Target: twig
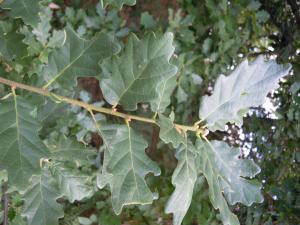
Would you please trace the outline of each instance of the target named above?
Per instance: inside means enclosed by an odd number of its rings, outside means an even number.
[[[20,83],[9,80],[2,77],[0,77],[0,83],[6,84],[6,85],[10,86],[15,89],[18,88],[26,90],[35,93],[45,96],[54,98],[55,99],[59,102],[64,102],[72,105],[76,105],[86,109],[86,110],[90,112],[93,111],[111,115],[123,118],[128,121],[134,120],[148,123],[153,124],[157,124],[157,123],[156,119],[152,118],[141,117],[139,116],[129,114],[118,112],[112,108],[96,107],[98,106],[91,105],[81,101],[69,98],[55,94],[46,89],[34,87]],[[196,125],[189,126],[178,124],[173,125],[177,128],[186,132],[190,131],[198,133],[201,129],[202,128]]]

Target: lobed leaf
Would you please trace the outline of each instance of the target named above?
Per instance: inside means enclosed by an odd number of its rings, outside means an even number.
[[[76,78],[80,77],[91,76],[95,76],[99,74],[99,69],[98,62],[114,54],[119,51],[119,45],[115,42],[113,38],[107,34],[101,33],[91,40],[85,40],[81,38],[74,32],[72,28],[67,27],[65,33],[66,37],[64,43],[62,47],[52,52],[49,57],[49,64],[44,67],[43,71],[43,75],[48,83],[44,87],[48,87],[54,83],[58,83],[61,87],[68,88],[73,87],[75,84]]]
[[[49,153],[47,148],[39,138],[36,132],[40,129],[40,125],[30,113],[33,111],[33,107],[27,103],[27,101],[21,97],[14,95],[15,97],[0,101],[0,166],[0,170],[7,170],[9,185],[14,186],[21,190],[22,190],[27,186],[32,175],[40,173],[40,159],[48,157]]]
[[[12,29],[8,32],[5,30],[0,26],[0,55],[2,55],[6,60],[11,61],[16,58],[21,58],[25,56],[27,52],[26,50],[26,46],[22,41],[24,37],[22,34],[17,33],[16,29]]]
[[[85,198],[90,196],[93,192],[92,187],[91,185],[88,185],[89,178],[90,177],[85,175],[81,174],[77,171],[73,170],[70,168],[66,168],[62,165],[55,165],[52,169],[53,174],[57,181],[58,185],[59,192],[64,196],[72,203],[76,201],[79,201]]]
[[[167,144],[172,143],[172,144],[176,149],[180,144],[184,144],[186,142],[185,140],[184,133],[180,133],[181,131],[176,129],[174,124],[172,120],[169,118],[168,118],[161,114],[159,114],[159,118],[157,122],[160,128],[160,131],[159,135],[162,140]]]
[[[99,187],[103,188],[106,184],[110,185],[112,196],[112,203],[114,211],[119,215],[124,205],[140,204],[144,205],[147,204],[151,204],[153,200],[153,195],[144,178],[147,173],[152,173],[156,176],[160,174],[160,169],[153,161],[149,159],[145,153],[145,148],[147,147],[147,143],[144,139],[128,126],[122,125],[107,127],[102,129],[106,143],[108,143],[107,148],[105,152],[105,156],[102,174],[99,174],[97,181]]]
[[[112,56],[111,58],[104,60],[101,65],[104,77],[100,82],[100,85],[105,98],[110,104],[115,106],[119,104],[126,110],[136,110],[138,103],[145,102],[152,102],[158,105],[161,103],[160,91],[157,86],[175,76],[177,70],[176,66],[171,65],[169,61],[174,51],[174,47],[172,45],[173,37],[172,33],[166,33],[163,37],[158,38],[152,33],[140,40],[133,34],[129,38],[128,42],[123,52],[118,56]],[[161,110],[161,106],[155,108]]]
[[[210,96],[203,97],[199,113],[199,117],[207,122],[208,128],[213,131],[218,130],[224,130],[226,122],[233,122],[238,125],[242,125],[242,117],[247,111],[249,107],[254,107],[263,104],[268,93],[272,90],[278,87],[278,83],[279,79],[288,74],[291,67],[290,65],[278,65],[275,60],[265,61],[264,57],[260,55],[254,62],[250,63],[246,60],[244,61],[228,76],[221,75],[216,82],[214,89],[214,93]]]
[[[255,202],[262,202],[263,198],[260,191],[261,186],[258,182],[247,179],[243,177],[253,177],[260,172],[259,168],[253,161],[245,159],[239,159],[239,152],[237,149],[229,147],[226,143],[218,141],[214,141],[211,143],[205,143],[198,139],[196,145],[198,156],[197,162],[200,170],[206,178],[209,186],[209,193],[210,199],[215,209],[220,209],[221,219],[225,225],[234,225],[239,224],[237,217],[231,212],[222,193],[224,193],[229,203],[233,205],[238,202],[242,203],[248,206]]]
[[[163,113],[170,103],[170,97],[173,91],[176,86],[176,81],[177,77],[176,76],[172,76],[171,78],[165,80],[159,84],[157,86],[156,90],[158,94],[158,97],[150,102],[152,111],[156,112]]]
[[[8,14],[14,18],[20,18],[25,22],[23,23],[28,24],[32,26],[36,26],[39,21],[39,13],[40,5],[39,5],[41,1],[39,0],[5,0],[2,4],[3,8],[8,9],[10,10]]]
[[[178,163],[176,168],[172,176],[172,184],[176,186],[175,190],[172,194],[166,205],[165,209],[166,213],[173,213],[173,225],[180,225],[190,206],[193,194],[195,183],[197,178],[196,157],[196,152],[195,148],[186,137],[184,143],[179,146],[176,152],[176,158],[178,159]]]
[[[56,185],[55,181],[51,175],[48,170],[43,170],[43,173],[39,176],[33,176],[31,181],[31,185],[28,189],[23,196],[25,204],[22,216],[26,218],[29,225],[58,225],[58,219],[63,217],[64,214],[62,206],[55,201],[61,196]]]

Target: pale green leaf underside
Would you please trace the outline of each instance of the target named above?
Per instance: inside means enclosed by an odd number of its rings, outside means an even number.
[[[63,46],[59,49],[55,50],[49,57],[49,63],[44,67],[43,71],[43,75],[47,81],[46,88],[55,82],[56,82],[62,87],[69,88],[73,87],[76,82],[76,78],[80,77],[91,76],[97,76],[99,73],[99,62],[105,58],[111,56],[119,51],[119,46],[112,37],[106,34],[101,33],[91,40],[85,40],[81,38],[68,26],[66,29],[66,39]]]
[[[70,168],[65,168],[61,165],[58,165],[53,168],[52,172],[53,172],[58,184],[59,190],[59,192],[69,200],[69,202],[73,203],[75,201],[80,201],[85,198],[91,196],[92,192],[93,194],[92,186],[88,184],[89,176],[88,176],[81,174],[77,171],[73,170]]]
[[[203,97],[199,113],[199,117],[207,122],[208,128],[213,131],[218,130],[224,130],[226,122],[233,122],[238,125],[242,125],[242,118],[249,107],[254,107],[263,104],[268,93],[278,87],[278,83],[280,78],[288,74],[289,70],[291,69],[290,65],[283,66],[277,64],[275,60],[265,61],[264,57],[260,55],[254,62],[250,63],[246,60],[241,63],[228,77],[221,75],[216,82],[214,89],[214,93],[210,96]]]
[[[159,135],[162,140],[167,144],[172,143],[172,144],[175,148],[179,146],[182,142],[183,145],[185,142],[184,133],[180,133],[180,131],[175,129],[175,128],[174,124],[170,118],[168,118],[161,114],[159,114],[159,118],[157,122],[160,128],[160,131]]]
[[[136,0],[101,0],[102,6],[104,9],[107,5],[111,5],[116,7],[120,9],[120,7],[121,9],[123,5],[127,5],[132,6],[136,4]]]
[[[260,191],[261,186],[258,182],[249,180],[243,177],[253,177],[260,172],[259,168],[253,161],[245,159],[238,159],[239,151],[234,148],[230,148],[225,142],[214,141],[210,144],[205,142],[205,143],[198,139],[196,145],[198,156],[198,165],[201,172],[203,173],[207,180],[209,185],[210,199],[215,209],[220,209],[221,219],[225,225],[234,225],[239,224],[237,217],[233,214],[231,212],[222,193],[224,193],[229,203],[233,205],[238,202],[242,203],[248,206],[255,202],[262,202],[263,198]]]
[[[47,148],[39,138],[37,132],[40,128],[39,124],[29,113],[33,111],[33,107],[26,102],[23,98],[15,96],[15,97],[0,102],[0,170],[7,170],[8,174],[8,178],[10,186],[14,186],[22,190],[26,187],[31,176],[40,172],[40,167],[39,163],[41,158],[46,158],[49,154]]]
[[[190,143],[186,136],[184,144],[180,145],[176,152],[176,158],[178,159],[178,163],[176,168],[172,176],[172,184],[176,186],[175,190],[168,201],[165,209],[166,213],[173,213],[173,225],[180,225],[190,206],[192,198],[194,187],[197,177],[197,171],[195,162],[196,154],[195,147]]]
[[[22,216],[26,218],[28,222],[28,225],[58,225],[58,219],[63,217],[64,214],[62,206],[55,201],[61,196],[58,190],[53,178],[46,169],[40,176],[33,176],[31,181],[31,185],[24,195],[24,203],[25,203],[23,212]]]
[[[133,33],[129,38],[128,42],[124,50],[119,56],[113,56],[110,58],[104,60],[101,66],[104,77],[100,82],[101,88],[105,98],[111,105],[116,105],[120,104],[125,110],[134,110],[137,108],[137,104],[143,102],[155,102],[159,104],[159,96],[160,90],[157,90],[158,85],[176,75],[177,68],[169,63],[170,58],[174,51],[174,48],[172,44],[173,38],[172,33],[167,33],[163,36],[159,38],[154,35],[154,33],[150,33],[140,41]]]
[[[28,24],[32,26],[36,26],[39,20],[39,14],[40,4],[39,6],[40,1],[38,0],[4,0],[3,7],[3,8],[8,9],[10,10],[8,14],[14,18],[21,18],[24,22],[24,23]]]
[[[153,200],[153,195],[146,183],[145,177],[148,173],[152,173],[155,175],[160,175],[160,168],[151,160],[148,157],[145,153],[145,149],[147,146],[147,142],[139,135],[128,126],[121,125],[102,129],[105,136],[104,138],[110,135],[114,134],[114,136],[109,138],[110,142],[105,152],[104,168],[102,174],[98,176],[98,185],[101,189],[107,184],[109,184],[112,195],[112,203],[114,211],[119,215],[124,205],[140,204],[144,205],[147,204],[151,204]]]

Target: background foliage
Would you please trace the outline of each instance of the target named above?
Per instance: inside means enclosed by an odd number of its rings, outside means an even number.
[[[262,170],[258,177],[263,183],[264,202],[250,207],[237,204],[232,208],[243,224],[249,225],[268,224],[287,224],[294,225],[300,223],[299,169],[300,155],[300,17],[299,9],[300,3],[296,0],[231,0],[208,0],[204,1],[188,0],[157,0],[153,1],[139,0],[135,6],[124,6],[120,12],[121,3],[113,4],[105,9],[101,7],[113,1],[71,0],[53,1],[43,0],[41,10],[34,8],[22,17],[29,26],[24,25],[18,17],[22,12],[16,11],[7,15],[5,2],[1,9],[0,34],[0,51],[2,55],[0,68],[1,76],[16,80],[27,80],[36,86],[41,86],[42,81],[34,76],[42,72],[48,82],[51,78],[41,65],[49,62],[51,68],[51,59],[48,55],[60,47],[64,38],[63,27],[68,27],[76,32],[78,36],[87,39],[93,37],[99,31],[118,37],[121,44],[127,42],[129,33],[133,32],[142,37],[145,32],[154,31],[158,36],[169,30],[174,33],[176,57],[172,59],[179,67],[176,88],[173,93],[168,111],[176,113],[175,121],[185,124],[190,124],[197,120],[200,96],[212,93],[214,81],[221,73],[228,74],[246,57],[251,59],[262,53],[283,63],[291,63],[293,67],[292,75],[281,80],[279,88],[268,95],[268,103],[262,107],[252,108],[246,117],[242,129],[228,124],[226,131],[217,131],[209,134],[208,139],[225,140],[233,146],[241,146],[243,150],[243,158],[253,159],[258,163]],[[158,128],[136,124],[136,129],[148,136],[151,144],[147,149],[147,154],[160,165],[163,171],[161,177],[148,177],[149,186],[154,187],[161,197],[151,206],[132,206],[124,208],[120,216],[115,216],[111,208],[110,194],[108,190],[97,190],[95,186],[96,167],[87,161],[84,154],[78,162],[81,171],[86,174],[93,174],[93,177],[83,176],[71,181],[91,184],[81,188],[81,193],[93,193],[95,197],[71,204],[66,201],[61,202],[65,210],[65,217],[60,220],[60,224],[113,224],[171,224],[171,214],[164,214],[164,206],[174,189],[170,179],[176,164],[172,148],[158,140]],[[41,131],[45,144],[54,150],[60,145],[75,151],[83,146],[72,146],[64,140],[64,136],[68,136],[98,149],[104,142],[97,134],[97,130],[90,115],[79,107],[67,107],[63,104],[55,105],[50,102],[43,107],[29,113],[37,114],[40,120],[47,124]],[[196,182],[191,206],[182,224],[220,224],[217,213],[211,206],[208,196],[208,188],[204,178],[200,177]],[[85,102],[100,105],[106,104],[104,97],[97,80],[92,78],[79,78],[75,97]],[[9,220],[11,224],[24,224],[19,212],[25,203],[18,194],[2,194],[5,198],[9,196]],[[61,172],[59,163],[52,168],[61,181],[71,179],[78,166],[67,162],[68,170]],[[140,115],[150,115],[149,105],[140,105],[138,109]],[[0,177],[3,182],[2,192],[15,193],[7,189],[5,172],[1,172]],[[23,93],[34,105],[44,101],[25,92]],[[66,194],[69,201],[82,200],[80,192],[75,196]],[[6,87],[0,85],[1,98],[7,93]],[[59,198],[58,194],[52,192],[52,205]],[[59,89],[54,85],[54,89],[67,96],[67,89]],[[81,40],[74,35],[75,46],[81,46]],[[106,120],[101,114],[96,114],[96,121]],[[51,182],[46,172],[43,176],[43,182]],[[109,43],[109,37],[98,36],[98,38]],[[89,62],[88,69],[92,70],[96,62]],[[33,180],[36,187],[40,185],[39,180]],[[63,191],[65,186],[61,182],[60,186]],[[127,1],[128,5],[133,5],[133,1]],[[114,46],[110,45],[112,51],[116,51]],[[91,158],[96,154],[91,150]],[[107,118],[112,122],[116,118]],[[17,74],[25,74],[21,78]],[[67,158],[71,156],[58,156]]]

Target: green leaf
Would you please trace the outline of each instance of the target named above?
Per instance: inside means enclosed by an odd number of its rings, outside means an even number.
[[[175,148],[177,148],[182,142],[182,144],[185,143],[184,133],[180,133],[180,130],[177,130],[174,125],[173,121],[169,118],[165,117],[164,115],[160,114],[157,122],[160,128],[160,132],[159,135],[162,140],[166,143],[172,143]]]
[[[122,125],[107,128],[103,128],[104,137],[108,145],[105,154],[103,173],[98,176],[97,182],[99,187],[103,188],[106,184],[110,185],[112,196],[112,203],[114,211],[119,215],[124,205],[140,204],[144,205],[147,204],[151,204],[153,200],[153,194],[147,185],[144,178],[148,173],[152,173],[157,176],[160,174],[160,169],[153,161],[149,159],[145,153],[145,148],[147,147],[147,143],[144,139],[128,126]]]
[[[40,19],[40,21],[37,26],[36,25],[32,31],[32,32],[36,37],[37,40],[43,45],[45,45],[47,42],[50,35],[49,30],[50,32],[51,26],[51,24],[50,24],[52,17],[52,10],[48,7],[44,7],[42,11],[39,13]]]
[[[242,125],[242,118],[249,107],[254,107],[263,104],[268,93],[278,87],[278,82],[280,78],[288,74],[291,67],[290,65],[283,66],[277,64],[275,60],[265,61],[263,56],[259,56],[254,62],[250,63],[246,60],[239,65],[231,75],[227,76],[221,75],[216,82],[214,89],[214,93],[210,96],[205,96],[203,98],[199,112],[199,117],[207,122],[208,128],[213,131],[218,130],[224,130],[225,124],[228,122],[233,122],[238,125]]]
[[[26,50],[26,46],[22,41],[24,37],[22,34],[17,33],[17,29],[12,28],[7,32],[1,25],[0,28],[0,55],[2,55],[6,60],[11,61],[15,58],[20,58],[26,55],[27,51]]]
[[[61,197],[56,185],[55,181],[47,170],[43,170],[43,173],[39,176],[34,176],[31,181],[31,185],[24,195],[24,200],[25,204],[22,216],[27,218],[28,225],[58,225],[58,219],[63,217],[63,209],[61,205],[56,202],[57,199]]]
[[[196,157],[196,151],[194,146],[190,143],[186,136],[184,144],[180,145],[176,153],[176,158],[178,159],[178,163],[176,168],[172,176],[172,184],[176,186],[175,190],[168,201],[165,209],[166,213],[173,213],[173,225],[180,225],[190,206],[193,194],[194,187],[197,177],[197,172],[195,159]]]
[[[111,58],[104,60],[101,66],[104,76],[100,83],[105,99],[112,105],[116,106],[118,104],[122,105],[127,110],[135,110],[137,107],[137,103],[154,101],[158,102],[159,96],[157,88],[159,84],[175,76],[177,70],[176,66],[170,64],[169,61],[174,51],[174,48],[172,44],[173,38],[172,33],[166,33],[162,38],[157,38],[153,33],[151,33],[140,40],[133,34],[129,38],[128,42],[123,52],[118,56],[112,56]]]
[[[152,111],[157,112],[163,113],[165,111],[166,107],[168,107],[170,103],[170,97],[176,85],[176,81],[177,77],[176,76],[172,76],[171,78],[165,80],[159,84],[158,84],[157,88],[158,98],[155,99],[150,102]]]
[[[262,186],[256,181],[249,180],[244,177],[253,177],[259,173],[260,169],[253,161],[245,159],[239,159],[239,152],[237,149],[229,147],[226,143],[218,141],[209,142],[205,143],[198,139],[196,145],[198,156],[198,165],[200,170],[206,178],[209,186],[210,199],[215,209],[220,209],[221,219],[225,225],[232,225],[239,224],[237,217],[233,214],[231,212],[222,193],[224,193],[229,203],[232,205],[238,202],[242,203],[248,206],[255,202],[261,203],[263,200],[260,190]]]
[[[65,168],[61,165],[55,165],[52,169],[53,174],[56,179],[58,184],[59,192],[63,195],[72,203],[75,201],[79,201],[85,198],[90,196],[93,192],[92,187],[91,185],[88,185],[89,178],[90,177],[85,175],[81,174],[77,171],[73,170],[70,168]]]
[[[42,1],[36,0],[5,0],[3,4],[3,8],[8,9],[10,10],[8,14],[14,18],[21,18],[24,22],[24,23],[28,24],[32,26],[36,26],[39,20],[39,11],[40,7],[39,3]]]
[[[119,45],[115,43],[114,39],[110,36],[106,34],[101,33],[91,40],[85,40],[81,38],[69,27],[66,27],[66,35],[64,44],[61,48],[54,51],[52,53],[49,57],[49,64],[44,67],[43,74],[48,83],[44,86],[47,87],[56,82],[62,87],[67,88],[73,87],[75,83],[77,77],[94,76],[99,75],[99,68],[98,63],[105,58],[110,56],[114,54],[119,51]]]
[[[73,141],[69,138],[68,138],[63,135],[62,135],[58,142],[54,145],[50,145],[51,152],[51,156],[53,159],[60,160],[72,161],[77,160],[86,160],[90,157],[95,156],[96,152],[95,149],[88,148],[77,142]]]
[[[104,8],[109,5],[111,5],[120,9],[121,9],[123,5],[127,5],[132,6],[136,4],[136,0],[101,0],[102,9],[103,8]]]
[[[0,170],[5,169],[8,173],[9,184],[22,190],[26,187],[31,176],[40,172],[40,159],[48,156],[48,150],[41,140],[38,138],[37,132],[40,128],[39,124],[30,113],[33,111],[33,107],[26,102],[24,98],[13,95],[14,97],[0,102],[0,156]]]
[[[143,12],[141,15],[140,23],[141,25],[142,26],[147,29],[150,29],[155,27],[156,26],[156,22],[152,15],[150,14],[148,13],[150,12]]]

